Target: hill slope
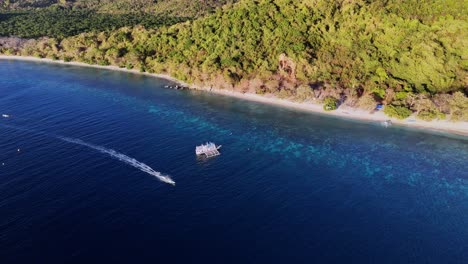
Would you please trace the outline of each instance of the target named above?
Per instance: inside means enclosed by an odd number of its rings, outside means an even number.
[[[77,0],[73,1],[55,0],[15,0],[5,1],[0,0],[0,36],[16,36],[24,38],[35,38],[44,36],[62,38],[85,32],[95,32],[113,30],[127,26],[143,25],[150,30],[165,25],[170,25],[200,16],[206,15],[224,4],[234,2],[233,0],[206,0],[202,1],[180,0],[161,0],[157,1],[149,0]]]
[[[0,0],[0,10],[29,10],[59,7],[86,10],[91,10],[108,13],[115,13],[142,12],[167,15],[187,17],[193,17],[207,14],[216,8],[228,3],[236,2],[233,0],[204,0],[200,1],[184,0]]]
[[[188,82],[260,93],[271,93],[283,98],[333,100],[349,105],[372,109],[377,101],[387,104],[387,114],[403,118],[415,111],[421,119],[441,118],[448,113],[455,120],[468,120],[468,102],[466,96],[457,91],[468,91],[468,50],[468,22],[463,18],[468,17],[467,7],[463,0],[433,1],[401,0],[355,1],[337,0],[333,1],[315,0],[294,1],[290,0],[245,0],[218,10],[215,14],[197,20],[155,30],[148,30],[141,27],[120,29],[114,32],[86,34],[66,39],[59,43],[54,40],[41,41],[24,49],[22,53],[102,64],[111,64],[153,72],[165,72]]]

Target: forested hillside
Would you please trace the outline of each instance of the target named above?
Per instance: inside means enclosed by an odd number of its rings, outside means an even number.
[[[224,4],[236,2],[232,0],[210,0],[198,1],[176,0],[76,0],[16,0],[4,1],[0,0],[0,36],[15,36],[25,38],[36,38],[46,36],[59,39],[85,32],[95,32],[115,30],[121,27],[141,25],[148,29],[154,29],[164,25],[170,25],[205,15]]]
[[[215,8],[225,4],[235,2],[235,0],[149,0],[0,0],[0,10],[5,10],[28,11],[47,8],[52,9],[59,7],[77,10],[91,10],[103,13],[103,12],[116,14],[133,12],[142,13],[142,12],[163,15],[167,15],[187,17],[194,17],[207,14]]]
[[[128,26],[142,25],[146,28],[150,29],[154,29],[164,25],[171,25],[191,19],[187,17],[180,17],[161,15],[155,15],[144,13],[125,13],[117,14],[99,13],[87,10],[73,10],[63,9],[30,11],[19,13],[0,13],[0,36],[15,36],[25,38],[37,38],[46,36],[61,39],[79,34],[85,32],[97,32],[113,30]]]
[[[349,1],[345,0],[326,1],[322,0],[243,0],[236,4],[228,5],[206,17],[158,29],[149,29],[141,26],[122,28],[113,32],[90,33],[82,34],[59,41],[55,39],[43,39],[29,43],[19,51],[3,48],[5,52],[15,53],[105,65],[109,64],[151,72],[164,72],[191,83],[234,89],[262,94],[273,94],[279,97],[302,101],[312,99],[329,102],[332,106],[343,104],[366,109],[373,109],[376,103],[386,104],[386,114],[403,119],[414,112],[420,119],[431,120],[449,115],[452,120],[468,120],[468,99],[465,95],[468,91],[468,21],[468,8],[465,0],[430,0],[426,1],[404,0]]]

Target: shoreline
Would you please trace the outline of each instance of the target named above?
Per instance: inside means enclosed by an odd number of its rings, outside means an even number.
[[[414,116],[404,120],[400,120],[386,116],[383,112],[377,112],[372,114],[368,111],[347,107],[341,107],[337,110],[328,112],[323,110],[322,105],[310,102],[306,102],[300,103],[281,99],[271,96],[266,96],[248,93],[243,93],[235,91],[196,86],[187,84],[167,74],[159,74],[143,72],[133,69],[122,68],[115,66],[109,66],[93,65],[80,62],[66,62],[59,60],[55,60],[44,58],[29,57],[25,56],[0,55],[0,60],[10,60],[27,61],[68,65],[102,69],[132,73],[169,80],[178,84],[189,87],[194,90],[204,91],[210,93],[233,97],[254,102],[261,103],[290,108],[303,111],[347,119],[357,120],[369,122],[382,122],[386,120],[391,120],[393,124],[400,126],[435,132],[441,132],[468,137],[468,122],[451,122],[447,120],[435,120],[430,122],[416,119]]]

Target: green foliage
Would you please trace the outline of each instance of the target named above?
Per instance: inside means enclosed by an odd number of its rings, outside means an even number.
[[[385,97],[386,93],[385,89],[384,89],[380,87],[376,87],[372,89],[373,94],[379,98],[382,99],[386,98]]]
[[[148,28],[156,28],[165,25],[171,25],[186,20],[186,18],[169,17],[155,16],[143,13],[136,14],[132,13],[122,14],[115,14],[97,13],[93,11],[83,10],[78,11],[66,10],[39,10],[41,11],[13,12],[0,13],[0,36],[17,36],[25,38],[35,38],[45,36],[57,38],[62,38],[77,35],[83,32],[87,32],[91,31],[96,32],[116,29],[127,26],[143,25]]]
[[[302,85],[298,87],[296,91],[296,95],[295,99],[298,101],[302,102],[312,98],[313,97],[313,93],[310,87],[306,85]]]
[[[409,117],[412,113],[412,111],[406,107],[389,105],[384,108],[384,112],[386,115],[400,119],[404,119]]]
[[[456,121],[468,121],[468,98],[464,94],[460,92],[457,92],[453,94],[454,95],[450,98],[449,102],[451,114],[451,120]]]
[[[417,114],[417,117],[422,120],[427,121],[431,121],[435,119],[445,119],[445,114],[441,113],[436,110],[434,111],[422,111]]]
[[[400,100],[405,100],[407,97],[408,96],[408,92],[402,91],[398,92],[395,95],[395,99]]]
[[[313,96],[310,84],[321,84],[314,88],[320,98],[346,96],[348,100],[366,109],[375,104],[374,98],[387,104],[386,114],[404,119],[414,111],[420,118],[429,119],[439,112],[449,113],[453,120],[465,120],[467,111],[462,99],[467,97],[454,92],[468,86],[467,80],[468,12],[466,5],[461,5],[459,0],[376,0],[336,1],[315,0],[299,1],[289,0],[193,1],[183,0],[139,1],[121,0],[77,0],[48,9],[26,13],[4,13],[0,19],[0,34],[32,37],[51,36],[59,39],[38,40],[17,50],[0,46],[0,50],[26,55],[53,56],[91,63],[103,63],[153,72],[167,73],[190,82],[218,87],[238,88],[252,80],[260,80],[251,88],[258,93],[270,93],[284,98],[293,97],[301,101]],[[179,20],[171,20],[164,16],[145,18],[148,13],[190,17],[211,13],[211,15],[170,26]],[[218,9],[212,13],[213,7],[232,2],[238,2]],[[19,2],[27,3],[35,1],[24,0]]]
[[[204,0],[200,1],[186,0],[101,0],[10,0],[3,0],[3,6],[0,0],[0,10],[13,10],[28,11],[40,9],[57,10],[61,9],[84,10],[91,10],[100,13],[120,14],[125,13],[149,13],[159,15],[168,15],[182,17],[194,17],[204,15],[211,12],[215,8],[228,3],[236,2],[236,0]]]
[[[373,96],[367,94],[365,95],[364,95],[360,98],[359,99],[357,106],[362,109],[367,110],[374,110],[376,107],[377,103],[374,98]]]
[[[337,109],[338,107],[338,100],[335,98],[331,97],[327,97],[326,99],[325,97],[323,104],[324,102],[323,109],[326,111],[332,111]]]

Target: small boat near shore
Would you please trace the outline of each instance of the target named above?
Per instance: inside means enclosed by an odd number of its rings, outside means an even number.
[[[207,143],[197,146],[196,145],[195,152],[197,156],[205,156],[208,158],[220,155],[219,149],[223,146],[219,145],[214,144],[216,143],[211,142],[207,142]]]
[[[391,120],[388,120],[384,121],[381,123],[382,125],[383,126],[387,128],[387,127],[392,126],[392,121]]]
[[[180,85],[166,85],[163,87],[167,89],[182,90],[187,90],[188,88],[188,87]]]

